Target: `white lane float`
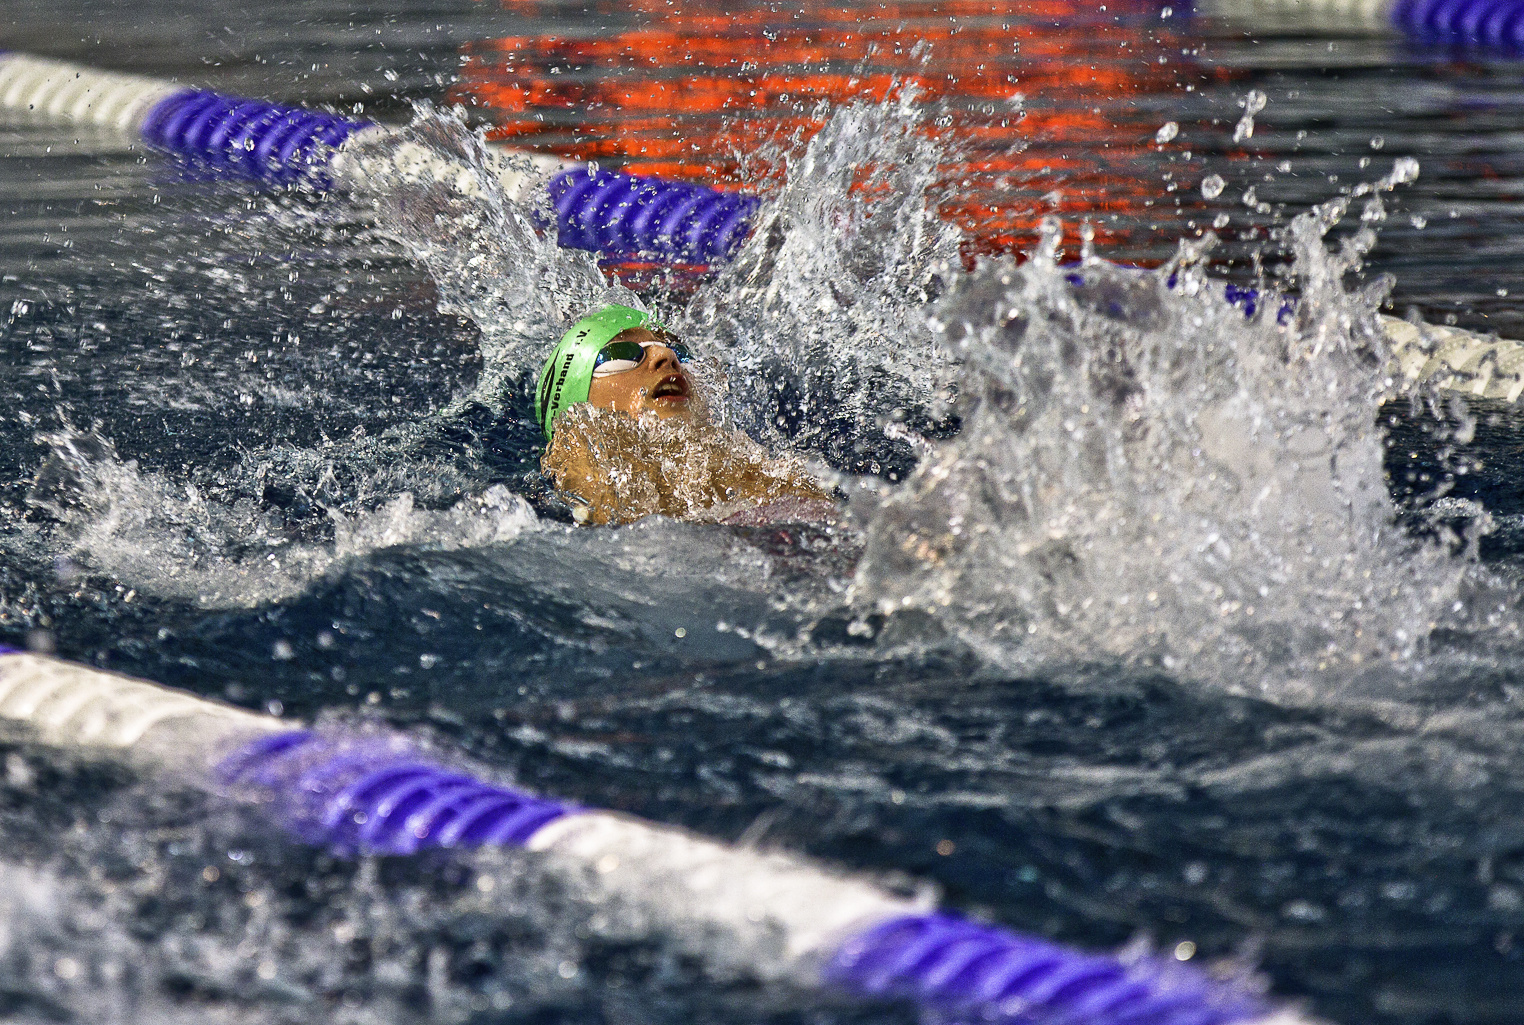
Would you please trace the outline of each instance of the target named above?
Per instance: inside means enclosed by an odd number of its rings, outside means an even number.
[[[1307,1025],[1312,1019],[1270,1001],[1238,980],[1220,978],[1168,956],[1090,953],[945,912],[866,880],[792,855],[738,848],[668,826],[538,796],[455,769],[420,751],[405,735],[313,730],[164,687],[45,656],[0,649],[0,717],[24,728],[37,743],[126,761],[145,773],[199,786],[226,799],[252,802],[299,840],[344,855],[406,855],[425,849],[511,845],[542,853],[548,871],[579,871],[595,877],[602,893],[638,907],[661,927],[727,938],[726,947],[765,950],[791,981],[852,997],[910,1000],[940,1021],[1018,1025],[1061,1021],[1076,1025]]]

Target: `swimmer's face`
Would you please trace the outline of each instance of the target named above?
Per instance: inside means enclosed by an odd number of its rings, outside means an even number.
[[[631,328],[620,333],[609,343],[638,343],[641,348],[640,360],[610,359],[595,369],[587,400],[596,406],[637,417],[651,411],[659,418],[678,417],[694,420],[701,415],[699,401],[694,394],[691,381],[682,366],[677,353],[667,345],[665,338],[644,328]],[[616,355],[605,347],[605,356]]]

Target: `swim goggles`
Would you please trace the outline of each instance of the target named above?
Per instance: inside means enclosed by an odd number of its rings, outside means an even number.
[[[644,360],[647,348],[654,345],[662,345],[674,353],[680,363],[689,363],[692,358],[690,350],[679,340],[662,333],[657,339],[643,342],[628,340],[610,342],[599,351],[595,359],[592,376],[599,378],[629,371],[639,366]]]

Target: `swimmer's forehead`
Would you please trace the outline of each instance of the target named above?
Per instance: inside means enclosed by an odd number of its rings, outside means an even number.
[[[642,326],[625,329],[615,336],[611,341],[632,341],[642,343],[651,342],[666,343],[676,337],[663,329],[652,330]]]

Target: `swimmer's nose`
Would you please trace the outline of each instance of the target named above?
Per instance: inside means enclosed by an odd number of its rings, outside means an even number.
[[[650,368],[654,371],[661,370],[679,370],[679,361],[675,353],[668,347],[658,344],[653,344],[647,349]]]

